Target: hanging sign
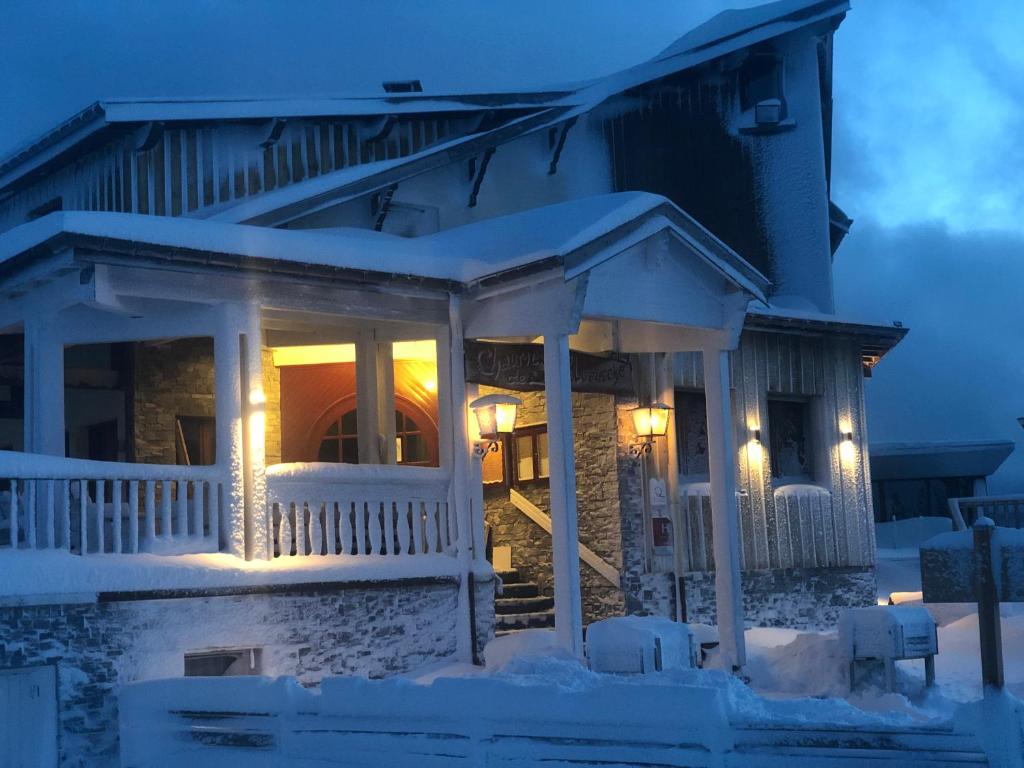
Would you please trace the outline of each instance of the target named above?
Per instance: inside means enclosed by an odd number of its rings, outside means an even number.
[[[539,344],[503,344],[467,340],[464,344],[467,382],[521,391],[539,391],[544,389],[544,361],[543,346]],[[624,395],[632,395],[634,391],[631,367],[627,357],[616,355],[605,357],[570,351],[570,371],[572,391]]]

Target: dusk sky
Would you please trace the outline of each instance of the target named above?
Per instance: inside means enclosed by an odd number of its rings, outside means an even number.
[[[1024,491],[1024,434],[1015,419],[1024,413],[1024,362],[1021,351],[1024,262],[1024,51],[1018,41],[1024,26],[1024,5],[1017,0],[965,3],[952,0],[860,0],[836,37],[834,199],[856,222],[836,259],[837,302],[840,314],[881,321],[901,320],[912,333],[878,368],[867,389],[872,441],[1013,438],[1019,446],[991,489]],[[473,87],[532,87],[596,76],[636,63],[662,49],[692,24],[727,4],[710,2],[511,2],[485,5],[465,0],[438,5],[420,2],[330,4],[253,2],[41,3],[30,0],[6,0],[0,36],[0,156],[100,98],[138,96],[228,96],[375,93],[386,77],[421,77],[428,90]],[[386,29],[380,26],[385,6],[389,12]]]

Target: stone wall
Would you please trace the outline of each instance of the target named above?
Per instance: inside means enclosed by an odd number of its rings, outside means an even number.
[[[135,460],[140,463],[174,464],[176,460],[175,418],[179,416],[215,417],[215,383],[213,341],[209,338],[189,338],[158,345],[136,344],[134,416]],[[267,465],[281,462],[280,370],[274,366],[272,350],[264,346],[262,353],[266,424],[265,441]]]
[[[579,540],[616,568],[622,568],[622,524],[618,472],[618,446],[615,397],[608,395],[573,392],[572,398]],[[492,532],[492,544],[512,546],[512,563],[527,579],[538,583],[543,594],[553,595],[553,583],[550,535],[513,506],[504,490],[490,489],[485,500],[485,519]],[[623,613],[625,604],[622,591],[581,561],[580,572],[584,623]],[[541,392],[507,392],[520,398],[524,403],[519,410],[517,425],[522,426],[546,422],[546,398]],[[550,514],[550,497],[548,487],[529,486],[516,489],[545,512]],[[481,386],[481,394],[507,391]]]
[[[0,669],[56,664],[59,696],[58,711],[62,768],[91,768],[118,765],[117,696],[119,686],[136,680],[182,676],[185,652],[221,648],[262,648],[262,674],[295,676],[305,685],[315,685],[325,676],[353,674],[380,677],[396,674],[445,658],[455,652],[458,582],[452,578],[408,581],[300,586],[286,592],[199,596],[165,599],[111,599],[93,603],[0,607]],[[493,579],[477,581],[479,639],[482,645],[493,635]]]
[[[135,461],[139,463],[176,464],[176,434],[175,419],[179,416],[215,417],[214,387],[213,338],[187,338],[160,344],[138,343],[135,349],[134,416]]]
[[[876,578],[873,566],[839,568],[780,569],[765,571],[746,571],[742,573],[744,615],[747,626],[782,627],[801,629],[836,629],[840,612],[846,608],[876,605]],[[714,585],[714,572],[691,572],[684,575],[688,621],[714,624],[716,605]]]

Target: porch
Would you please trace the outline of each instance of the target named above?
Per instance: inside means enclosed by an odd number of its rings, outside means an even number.
[[[763,296],[764,278],[672,204],[652,195],[628,194],[574,201],[419,238],[255,229],[213,222],[145,221],[124,214],[55,215],[31,224],[5,262],[4,289],[12,297],[0,326],[24,338],[24,453],[0,451],[0,477],[5,481],[7,547],[31,550],[61,549],[76,555],[226,553],[244,559],[374,558],[449,558],[463,575],[459,611],[469,625],[468,576],[484,564],[481,468],[472,458],[475,426],[468,407],[476,388],[466,385],[464,341],[541,343],[550,450],[551,513],[557,631],[561,645],[579,656],[582,643],[574,455],[572,433],[570,350],[638,355],[651,366],[639,384],[642,403],[672,399],[671,356],[684,350],[702,355],[706,379],[715,555],[721,641],[737,667],[743,663],[735,468],[728,353],[737,343],[749,299]],[[69,348],[126,343],[162,344],[181,338],[207,338],[212,349],[213,458],[208,466],[155,465],[70,458],[65,402],[66,355]],[[335,454],[279,464],[268,461],[268,350],[339,348],[352,349],[353,390],[335,394],[335,411],[305,443]],[[427,342],[433,349],[437,445],[422,466],[401,466],[395,365],[397,344]],[[205,451],[182,435],[186,456]],[[41,254],[24,274],[25,253]],[[461,653],[468,654],[469,631],[461,632]],[[359,465],[344,463],[346,451],[355,452]]]

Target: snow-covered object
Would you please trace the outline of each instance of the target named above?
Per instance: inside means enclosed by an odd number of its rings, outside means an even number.
[[[863,659],[893,660],[919,658],[936,654],[938,650],[936,623],[928,611],[922,607],[900,606],[873,606],[862,608],[855,608],[844,611],[840,618],[839,627],[840,644],[847,661]]]
[[[699,646],[693,633],[687,625],[659,617],[626,616],[609,618],[590,624],[587,630],[586,652],[590,667],[594,672],[617,673],[636,673],[643,674],[652,672],[695,668],[699,657]]]
[[[560,651],[555,631],[544,629],[527,629],[496,638],[487,643],[483,655],[487,669],[491,671],[505,669],[513,660],[525,657],[559,655]]]

